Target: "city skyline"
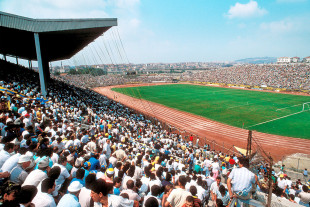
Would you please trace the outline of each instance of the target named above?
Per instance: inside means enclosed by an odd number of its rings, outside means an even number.
[[[233,61],[239,59],[255,57],[274,57],[293,56],[304,57],[309,56],[310,16],[310,0],[288,0],[256,1],[252,0],[222,1],[197,0],[193,2],[172,0],[168,1],[158,0],[154,1],[146,0],[92,0],[88,1],[76,0],[61,1],[33,0],[26,1],[16,0],[1,0],[0,5],[0,11],[33,18],[118,18],[118,26],[107,32],[104,37],[108,41],[114,42],[118,32],[125,51],[121,54],[114,53],[114,63],[153,63],[200,62],[212,62]],[[92,55],[87,48],[84,52],[88,55]],[[102,63],[109,64],[108,60],[102,60]],[[104,48],[102,43],[98,43],[100,47]]]

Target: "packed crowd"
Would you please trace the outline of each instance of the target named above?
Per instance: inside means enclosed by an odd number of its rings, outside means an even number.
[[[248,85],[252,87],[257,86],[264,86],[276,88],[297,89],[301,89],[310,90],[310,65],[271,65],[238,65],[230,67],[214,68],[211,70],[187,71],[181,74],[171,74],[141,75],[133,77],[122,75],[109,75],[101,76],[79,75],[70,75],[55,77],[70,84],[76,84],[85,88],[89,88],[101,86],[116,85],[125,84],[131,82],[135,82],[150,83],[156,81],[162,81],[171,82],[175,78],[181,81],[193,81],[206,82],[219,83],[243,85]]]
[[[239,65],[226,68],[222,68],[197,72],[196,73],[184,74],[184,80],[191,81],[211,82],[216,83],[221,83],[242,85],[259,86],[265,85],[269,87],[279,88],[296,89],[303,89],[310,90],[310,83],[309,79],[310,73],[310,65],[271,65]]]
[[[154,74],[150,75],[129,76],[125,75],[105,75],[101,76],[83,75],[73,75],[57,76],[53,77],[58,80],[84,88],[91,88],[103,86],[120,85],[130,83],[152,83],[157,81],[172,82],[172,81],[175,76],[176,75],[170,74]]]
[[[118,206],[168,207],[203,206],[227,206],[234,203],[234,198],[248,199],[255,198],[255,192],[268,192],[268,173],[272,174],[273,194],[292,202],[296,202],[309,207],[310,197],[307,169],[305,171],[305,180],[293,182],[282,172],[277,175],[269,165],[261,162],[249,170],[249,160],[244,157],[210,150],[210,146],[193,146],[193,135],[186,142],[180,135],[164,130],[159,122],[153,122],[114,101],[87,89],[83,89],[55,80],[50,81],[47,100],[42,97],[39,90],[37,73],[0,61],[0,86],[7,89],[0,91],[0,129],[1,133],[0,156],[0,199],[2,206],[57,206],[61,207]]]

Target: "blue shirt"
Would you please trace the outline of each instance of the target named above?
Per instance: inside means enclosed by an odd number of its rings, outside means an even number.
[[[231,173],[230,172],[229,178],[232,179],[233,185],[233,191],[236,192],[243,191],[249,193],[252,188],[252,184],[256,183],[255,182],[255,177],[253,173],[246,168],[244,167],[240,168],[234,168]]]
[[[188,164],[192,164],[194,159],[194,155],[192,153],[189,155],[190,161]]]
[[[83,181],[85,184],[85,180],[88,175],[89,175],[90,171],[89,171],[84,168],[81,168],[85,170],[85,172]]]
[[[75,178],[73,178],[71,182],[70,183],[70,184],[75,181],[81,182],[80,183],[84,186],[85,186],[85,182],[83,180]]]
[[[92,156],[89,160],[89,161],[91,164],[91,166],[89,170],[92,171],[92,170],[96,170],[100,168],[100,165],[99,160],[98,160],[93,157]]]
[[[115,186],[113,191],[114,195],[120,195],[120,189],[119,188],[115,188]]]
[[[84,135],[81,139],[81,142],[85,144],[89,141],[89,136],[88,135]]]
[[[61,199],[58,204],[57,207],[81,207],[80,203],[79,203],[78,199],[75,195],[71,194],[65,194]]]

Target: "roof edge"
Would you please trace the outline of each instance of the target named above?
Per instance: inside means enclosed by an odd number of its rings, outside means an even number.
[[[91,28],[108,27],[117,26],[117,18],[81,18],[59,19],[35,19],[21,16],[0,11],[0,26],[14,29],[23,30],[30,32],[35,32],[37,33],[44,32],[61,31],[71,29],[69,30],[82,29]]]

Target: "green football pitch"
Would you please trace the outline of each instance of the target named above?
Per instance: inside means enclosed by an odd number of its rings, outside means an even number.
[[[137,98],[151,101],[176,109],[205,117],[212,120],[234,126],[266,133],[292,137],[310,139],[310,104],[304,104],[310,101],[310,96],[304,96],[265,92],[237,89],[204,86],[183,84],[174,84],[170,85],[163,85],[136,87],[120,88],[113,88],[112,90]]]

